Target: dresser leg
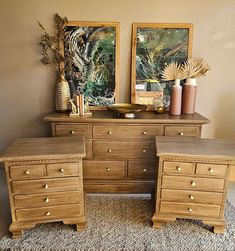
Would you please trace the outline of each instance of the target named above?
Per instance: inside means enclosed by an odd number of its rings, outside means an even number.
[[[23,230],[34,228],[37,225],[35,224],[23,222],[15,222],[11,224],[9,230],[12,234],[12,238],[20,238],[22,236],[23,232]]]
[[[223,234],[224,232],[225,227],[223,226],[214,226],[213,231],[214,233],[219,234]]]
[[[85,229],[86,223],[80,223],[76,224],[76,231],[78,232]]]
[[[213,232],[217,234],[223,234],[225,229],[226,225],[224,220],[214,221],[203,220],[203,223],[208,225],[213,226]]]
[[[162,228],[163,226],[166,222],[165,221],[157,220],[156,222],[156,219],[153,223],[152,227],[158,229]]]
[[[24,231],[20,230],[18,231],[11,231],[12,235],[12,238],[15,239],[20,238],[22,236],[23,232]]]

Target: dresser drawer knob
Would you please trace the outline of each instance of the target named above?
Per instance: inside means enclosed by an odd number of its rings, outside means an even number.
[[[75,131],[73,130],[70,132],[73,136],[75,133]]]
[[[64,173],[64,169],[62,168],[61,167],[60,172]]]
[[[24,173],[27,175],[31,174],[30,173],[29,169],[28,171],[27,169]]]
[[[145,149],[143,149],[142,152],[145,153],[148,151]]]
[[[45,184],[44,188],[47,189],[48,189],[49,185],[48,187],[48,184]]]
[[[46,216],[50,216],[51,215],[50,211],[49,211],[45,213]]]
[[[179,171],[179,172],[183,169],[179,166],[176,167],[177,171]]]
[[[210,168],[207,170],[211,173],[213,173],[215,171],[211,168]]]
[[[192,208],[188,208],[188,212],[192,212],[193,211]]]
[[[194,188],[196,185],[197,184],[193,181],[191,181],[191,184]]]
[[[147,132],[145,131],[142,133],[145,135],[147,135]]]
[[[183,132],[179,132],[178,135],[183,136],[185,134]]]
[[[45,200],[46,204],[47,203],[49,202],[49,198],[47,197]]]
[[[145,174],[147,171],[147,169],[144,168],[143,171]]]
[[[108,131],[108,134],[111,135],[112,133],[112,131]]]
[[[108,152],[111,153],[112,151],[112,149],[108,149]]]
[[[189,195],[189,198],[192,200],[194,200],[194,197],[191,195]]]
[[[106,171],[109,172],[110,172],[110,168],[106,168]]]

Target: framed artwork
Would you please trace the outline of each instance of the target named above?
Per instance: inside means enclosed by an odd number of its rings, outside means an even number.
[[[165,106],[168,107],[170,100],[170,91],[171,83],[162,81],[161,78],[161,73],[165,66],[173,61],[182,62],[192,55],[192,42],[193,24],[172,24],[150,23],[134,23],[132,27],[132,51],[131,84],[132,82],[131,91],[131,102],[134,103],[143,104],[147,105],[149,110],[154,109],[154,100],[161,98]]]
[[[66,71],[66,78],[69,82],[72,93],[80,93],[84,94],[85,99],[89,106],[90,109],[104,109],[109,105],[118,101],[119,97],[119,53],[120,27],[118,22],[99,22],[77,21],[69,21],[65,28],[64,37],[64,55],[73,54],[70,64],[69,71]]]

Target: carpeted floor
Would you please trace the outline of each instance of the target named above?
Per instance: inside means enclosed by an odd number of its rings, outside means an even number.
[[[74,226],[58,223],[42,224],[31,230],[25,231],[23,237],[17,240],[13,240],[8,236],[3,237],[0,241],[0,250],[56,250],[70,250],[115,251],[119,250],[164,251],[235,251],[235,208],[228,202],[226,203],[225,216],[227,223],[225,234],[221,235],[213,233],[209,231],[210,227],[203,225],[200,221],[184,220],[182,219],[175,222],[169,223],[163,228],[159,230],[151,228],[151,220],[153,209],[153,204],[149,196],[132,196],[110,195],[89,195],[87,198],[88,222],[86,230],[77,233]]]

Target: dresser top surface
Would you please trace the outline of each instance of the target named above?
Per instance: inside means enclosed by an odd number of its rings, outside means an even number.
[[[10,161],[33,160],[52,159],[61,158],[59,159],[66,158],[80,158],[85,157],[85,146],[83,137],[58,137],[53,138],[51,137],[49,138],[20,138],[15,140],[0,156],[0,162]]]
[[[156,137],[156,146],[157,156],[177,156],[182,157],[186,156],[193,157],[205,157],[218,159],[231,160],[235,160],[235,140],[217,139],[202,139],[192,138],[170,137]]]
[[[96,123],[96,122],[100,123],[105,122],[110,123],[110,122],[131,124],[140,123],[166,123],[173,124],[178,123],[187,124],[205,124],[210,122],[210,120],[197,113],[190,115],[184,114],[177,116],[172,116],[167,113],[162,114],[158,114],[152,111],[144,112],[140,112],[136,114],[136,118],[132,119],[122,118],[117,118],[115,114],[109,111],[105,110],[106,111],[92,111],[92,116],[86,116],[70,117],[69,114],[61,113],[56,113],[48,114],[44,119],[45,121],[56,122],[66,122],[77,123],[86,122],[90,123],[91,122]]]

